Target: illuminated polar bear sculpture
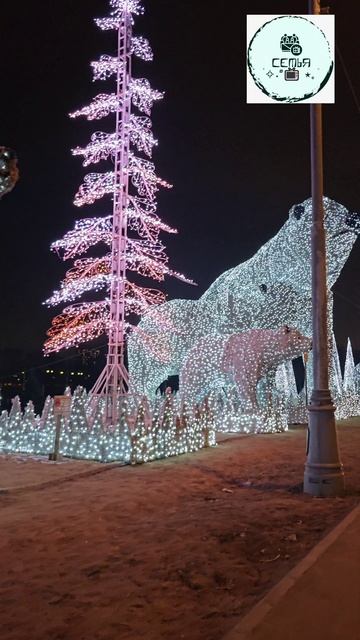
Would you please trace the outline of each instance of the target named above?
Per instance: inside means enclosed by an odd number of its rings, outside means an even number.
[[[274,371],[281,363],[288,361],[311,349],[311,340],[305,337],[295,329],[284,326],[276,330],[268,329],[255,329],[226,336],[211,336],[200,339],[196,345],[190,349],[180,373],[180,391],[182,399],[187,405],[192,407],[203,400],[210,392],[222,389],[235,383],[238,391],[238,395],[244,410],[255,413],[259,411],[256,394],[257,383],[270,371]]]
[[[295,327],[306,336],[311,337],[311,249],[310,245],[312,213],[311,198],[302,203],[291,207],[288,219],[278,233],[258,250],[251,259],[223,273],[198,300],[173,300],[157,307],[144,316],[137,328],[129,337],[128,348],[130,383],[130,392],[154,396],[159,385],[171,375],[178,375],[190,349],[206,336],[237,333],[256,328],[263,329],[275,329],[284,325]],[[327,280],[329,299],[329,335],[332,336],[332,295],[330,290],[339,276],[360,230],[360,215],[349,212],[344,206],[324,197],[325,222],[327,246]],[[330,381],[333,387],[342,382],[334,378],[339,377],[332,365]]]

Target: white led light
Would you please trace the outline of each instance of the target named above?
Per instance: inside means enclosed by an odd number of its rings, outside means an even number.
[[[70,457],[108,462],[117,460],[126,463],[136,464],[198,450],[202,448],[215,445],[214,418],[207,403],[201,406],[192,418],[186,411],[179,415],[177,400],[168,392],[164,398],[158,398],[151,404],[145,398],[119,397],[119,418],[117,424],[110,428],[104,426],[104,398],[98,398],[94,404],[94,398],[88,397],[84,389],[79,386],[73,394],[69,419],[61,419],[60,454]],[[28,403],[23,414],[18,397],[13,400],[12,409],[9,416],[5,410],[0,417],[0,449],[4,451],[47,455],[53,451],[55,436],[55,422],[52,399],[47,398],[41,418],[35,416],[32,402]]]
[[[306,337],[311,338],[312,333],[311,276],[311,248],[310,244],[312,219],[311,199],[290,208],[288,219],[276,236],[271,239],[249,260],[223,273],[198,300],[172,300],[153,310],[149,311],[129,337],[128,347],[130,382],[131,391],[153,397],[160,384],[170,376],[179,374],[190,351],[202,340],[257,329],[276,329],[284,325],[295,328]],[[331,289],[338,277],[349,255],[359,230],[356,214],[352,214],[342,205],[326,197],[324,201],[328,264],[327,275],[329,307],[330,387],[335,396],[341,393],[341,376],[333,330],[332,296]],[[310,392],[312,385],[312,357],[310,353],[308,368],[308,387]]]
[[[162,222],[156,213],[157,206],[156,197],[160,187],[171,188],[170,184],[157,176],[153,162],[138,155],[139,153],[151,158],[153,149],[157,144],[152,132],[151,112],[153,104],[163,97],[163,93],[153,89],[146,78],[131,78],[130,57],[135,55],[147,61],[152,59],[152,51],[146,38],[131,35],[134,17],[144,12],[140,0],[111,0],[111,17],[95,20],[101,29],[116,29],[122,34],[117,56],[101,55],[99,59],[91,63],[94,80],[114,80],[116,92],[98,94],[90,104],[72,113],[71,117],[85,116],[91,122],[114,114],[116,121],[115,131],[109,133],[98,131],[92,134],[89,144],[74,149],[73,154],[82,157],[84,166],[109,160],[114,163],[114,170],[87,174],[75,197],[75,206],[91,205],[105,196],[111,196],[113,200],[113,215],[78,220],[73,230],[67,232],[63,238],[53,243],[51,249],[67,260],[75,260],[59,287],[45,302],[50,306],[72,302],[52,323],[44,349],[46,354],[81,344],[113,330],[110,320],[114,308],[123,310],[120,324],[121,343],[130,325],[127,319],[129,314],[144,315],[152,305],[158,305],[166,301],[163,292],[135,284],[130,277],[131,272],[162,282],[166,276],[173,276],[187,283],[193,283],[181,274],[169,268],[165,248],[159,237],[160,232],[177,233],[174,229]],[[79,258],[100,243],[106,246],[106,254],[100,258]],[[104,291],[104,300],[97,302],[81,302],[82,295]],[[133,107],[140,113],[131,113]]]

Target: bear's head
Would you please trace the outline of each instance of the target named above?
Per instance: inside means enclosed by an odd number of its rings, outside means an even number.
[[[276,340],[280,354],[284,356],[284,360],[289,360],[297,357],[312,349],[312,340],[302,335],[297,329],[285,325],[276,330]]]
[[[290,210],[288,220],[280,231],[271,249],[271,257],[268,255],[268,282],[263,283],[268,286],[276,282],[281,282],[290,286],[303,295],[310,295],[311,289],[311,238],[312,216],[312,199],[310,198],[299,204],[293,205]],[[360,232],[360,215],[356,213],[351,213],[342,205],[324,196],[324,215],[326,235],[327,259],[327,270],[328,288],[332,287],[338,278],[343,267]]]

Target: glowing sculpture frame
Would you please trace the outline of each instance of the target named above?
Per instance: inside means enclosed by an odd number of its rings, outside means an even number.
[[[159,238],[160,230],[176,234],[176,230],[163,223],[156,213],[156,194],[160,186],[171,188],[169,184],[157,176],[152,162],[135,154],[133,149],[150,158],[156,142],[151,130],[151,110],[154,102],[162,98],[163,94],[153,89],[145,78],[132,79],[132,60],[133,54],[146,61],[152,60],[152,51],[146,38],[132,36],[134,16],[143,13],[141,0],[110,0],[111,12],[110,17],[94,20],[101,30],[117,30],[117,57],[102,55],[99,60],[91,63],[95,80],[106,80],[116,75],[116,93],[97,95],[90,104],[74,112],[71,117],[85,116],[90,122],[115,113],[115,133],[95,132],[86,147],[73,149],[73,154],[83,156],[83,166],[109,159],[114,161],[114,171],[87,174],[75,197],[74,203],[78,206],[90,204],[107,195],[113,196],[113,214],[100,218],[89,218],[76,222],[74,229],[52,244],[52,249],[62,253],[64,260],[81,256],[101,241],[111,249],[105,256],[76,259],[73,268],[68,271],[60,287],[47,301],[50,306],[65,302],[73,302],[85,293],[107,289],[109,297],[96,302],[78,302],[66,308],[53,320],[45,347],[45,353],[75,346],[108,332],[108,351],[106,365],[92,391],[93,396],[101,395],[106,398],[106,423],[115,423],[117,418],[117,396],[126,392],[128,376],[124,363],[125,335],[130,326],[126,316],[130,314],[142,315],[152,306],[164,302],[165,296],[161,291],[141,286],[128,280],[127,271],[133,271],[161,282],[168,274],[190,283],[183,275],[169,269],[165,248]],[[138,238],[128,237],[129,228],[137,234]],[[132,103],[142,115],[132,114]],[[131,193],[131,185],[137,195]]]
[[[221,274],[198,300],[170,300],[156,309],[157,314],[161,314],[163,322],[161,327],[150,311],[141,321],[137,332],[130,336],[128,347],[130,382],[130,390],[150,397],[154,396],[159,385],[170,376],[178,375],[190,349],[204,337],[227,335],[252,329],[275,329],[285,324],[297,329],[305,336],[312,337],[311,276],[310,245],[312,213],[312,203],[310,199],[291,207],[288,219],[278,233],[259,249],[252,258]],[[330,355],[330,384],[333,389],[339,382],[339,377],[335,367],[332,305],[333,301],[331,289],[338,277],[360,232],[360,215],[325,196],[324,203],[327,238],[328,272],[327,280],[329,308],[328,312]],[[308,368],[309,390],[311,387],[311,355]],[[165,328],[165,321],[171,330]]]
[[[117,86],[116,131],[114,177],[113,217],[112,222],[111,261],[110,316],[107,363],[93,390],[94,395],[103,392],[111,403],[110,417],[115,416],[118,390],[124,394],[128,377],[124,362],[125,326],[125,310],[126,250],[127,228],[126,210],[128,205],[129,180],[128,169],[129,160],[131,97],[129,86],[131,75],[131,53],[132,19],[130,12],[122,11],[118,27]]]

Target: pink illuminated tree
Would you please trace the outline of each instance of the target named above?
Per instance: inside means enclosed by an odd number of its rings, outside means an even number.
[[[160,232],[177,233],[157,216],[156,194],[160,187],[171,188],[169,184],[157,176],[151,157],[157,142],[152,133],[151,112],[154,103],[164,96],[151,87],[148,79],[132,77],[132,64],[134,56],[146,61],[152,60],[153,55],[147,39],[133,36],[134,17],[144,12],[140,0],[110,0],[111,9],[109,17],[94,20],[101,30],[116,30],[118,46],[117,56],[102,55],[100,59],[91,63],[94,80],[115,79],[115,92],[98,94],[89,105],[72,113],[71,117],[85,116],[90,121],[113,116],[116,122],[113,133],[95,132],[86,148],[75,148],[72,154],[82,156],[84,166],[111,160],[114,166],[110,170],[87,174],[75,197],[75,206],[89,205],[105,196],[112,198],[112,213],[101,217],[87,217],[76,222],[74,228],[50,246],[65,260],[73,260],[73,266],[68,270],[60,287],[46,302],[49,306],[70,303],[52,322],[45,345],[46,354],[65,348],[73,347],[107,333],[109,338],[107,364],[92,392],[116,399],[116,394],[126,389],[127,374],[124,364],[124,351],[125,337],[130,325],[129,318],[132,314],[143,315],[151,306],[161,304],[166,297],[161,291],[143,286],[133,281],[132,274],[149,277],[160,282],[169,274],[187,282],[192,282],[169,268],[164,246],[159,238]],[[86,257],[88,250],[101,243],[108,250],[100,257]],[[83,294],[104,291],[103,299],[95,301],[82,300]],[[114,418],[114,408],[109,410]]]

